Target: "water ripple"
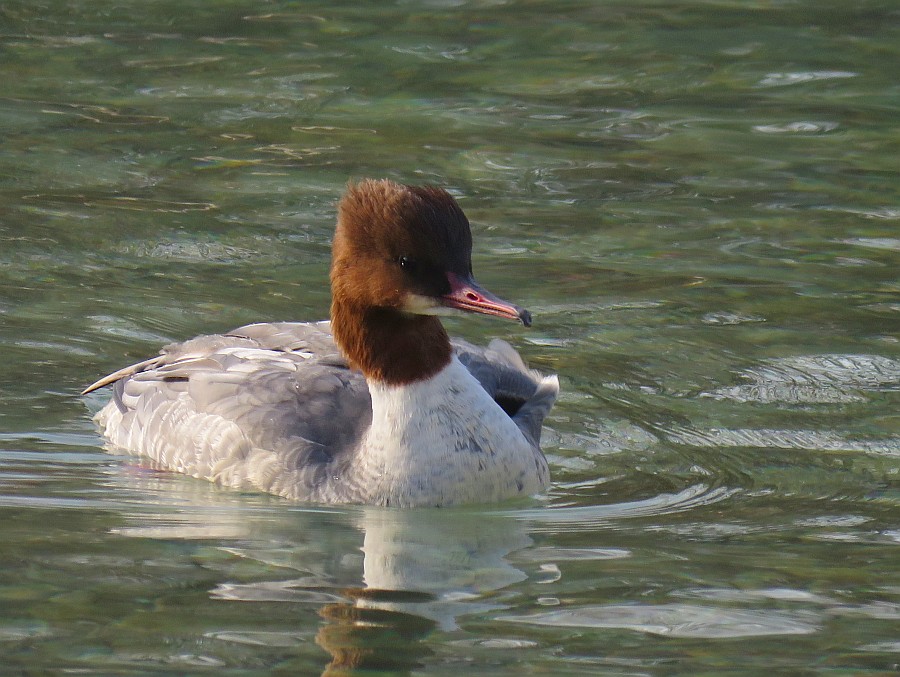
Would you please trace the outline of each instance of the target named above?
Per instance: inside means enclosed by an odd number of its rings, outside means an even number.
[[[821,80],[843,79],[857,77],[859,74],[855,72],[832,70],[823,70],[819,71],[785,72],[775,72],[767,74],[759,83],[759,86],[766,87],[779,87]]]
[[[209,631],[202,636],[225,642],[255,646],[278,647],[287,647],[294,646],[306,640],[301,633],[269,631]]]
[[[98,124],[137,125],[154,125],[169,121],[169,117],[163,116],[125,113],[109,105],[99,105],[69,102],[59,102],[42,101],[34,103],[42,106],[41,112],[47,115],[71,115]],[[10,101],[20,101],[15,98]]]
[[[866,401],[863,392],[884,392],[897,390],[900,386],[900,361],[877,355],[826,354],[774,359],[759,366],[744,371],[739,375],[752,383],[721,388],[700,395],[704,397],[741,402],[833,403],[844,403]]]
[[[348,601],[341,596],[319,590],[312,590],[297,588],[299,581],[289,580],[282,581],[263,581],[244,584],[230,583],[222,583],[212,590],[210,594],[213,599],[236,601],[265,602],[282,602],[319,604],[342,603]]]
[[[177,241],[167,240],[134,244],[125,244],[114,247],[115,251],[124,254],[150,258],[191,263],[203,262],[208,263],[231,263],[237,261],[253,259],[258,253],[250,249],[213,241],[201,241],[194,239],[190,241]]]
[[[615,520],[630,518],[654,516],[682,512],[723,501],[737,494],[739,490],[726,487],[711,487],[705,484],[699,483],[673,494],[661,493],[648,499],[604,505],[594,505],[520,510],[511,514],[530,523],[529,530],[533,532],[579,529],[591,530]]]
[[[54,634],[46,623],[33,621],[29,621],[5,622],[0,629],[0,643],[7,643],[18,642],[46,637],[50,637]]]
[[[526,561],[540,562],[565,561],[606,560],[621,559],[631,557],[632,553],[628,549],[618,548],[569,548],[553,546],[535,547],[519,552],[518,559]]]
[[[878,439],[864,439],[852,440],[832,431],[807,430],[743,429],[712,428],[702,431],[683,428],[669,430],[668,438],[672,443],[698,447],[742,447],[817,450],[822,451],[857,451],[881,456],[900,457],[900,437],[890,437]]]
[[[820,627],[820,616],[811,612],[791,612],[775,610],[740,610],[675,603],[660,605],[609,605],[589,606],[528,615],[499,617],[503,621],[557,627],[625,629],[670,637],[716,639],[786,635],[806,635],[816,633]]]
[[[834,598],[812,593],[808,591],[789,588],[776,588],[754,589],[747,590],[735,588],[694,588],[674,593],[678,597],[709,600],[720,602],[755,602],[761,600],[772,600],[786,602],[795,602],[813,604],[824,606],[837,604],[839,602]]]
[[[769,134],[818,134],[832,131],[838,128],[838,123],[832,122],[797,121],[793,122],[781,124],[755,125],[752,130],[762,133]]]
[[[394,46],[389,48],[395,52],[401,54],[415,57],[420,60],[426,62],[435,63],[447,61],[466,61],[471,60],[469,56],[469,48],[463,45],[455,45],[437,46],[430,44],[423,44],[407,47]]]
[[[900,252],[900,238],[891,238],[885,237],[883,238],[855,238],[840,240],[838,241],[846,244],[876,249]],[[889,215],[885,212],[884,217],[896,218],[900,217],[900,210],[896,210]]]
[[[83,204],[90,206],[97,206],[134,211],[183,214],[183,213],[214,210],[218,208],[214,203],[206,202],[187,202],[126,196],[116,196],[112,197],[85,200]]]
[[[741,403],[753,402],[764,403],[782,402],[798,404],[832,404],[862,402],[867,399],[863,396],[849,392],[842,392],[837,389],[792,385],[747,384],[731,387],[718,389],[712,392],[701,394],[701,397],[708,397],[719,400],[731,400]]]
[[[717,326],[732,326],[741,324],[766,322],[765,318],[760,316],[727,311],[717,311],[706,313],[700,320],[705,324]]]

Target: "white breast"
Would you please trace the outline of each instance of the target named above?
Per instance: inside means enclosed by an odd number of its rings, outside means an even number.
[[[396,506],[435,505],[494,501],[537,493],[548,486],[549,472],[543,454],[525,438],[518,427],[487,393],[457,358],[453,357],[449,365],[431,379],[403,386],[369,383],[374,420],[353,469],[353,480],[365,483],[371,502]]]

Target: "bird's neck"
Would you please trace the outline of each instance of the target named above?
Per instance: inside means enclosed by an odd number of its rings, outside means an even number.
[[[363,372],[368,382],[376,382],[388,385],[405,385],[431,378],[447,366],[451,358],[451,347],[448,335],[437,317],[411,314],[390,308],[360,308],[336,296],[331,307],[332,332],[338,345],[352,364]]]

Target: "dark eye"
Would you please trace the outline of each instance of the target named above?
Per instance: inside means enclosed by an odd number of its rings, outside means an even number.
[[[399,256],[397,259],[397,263],[400,267],[402,269],[407,272],[412,272],[416,270],[417,265],[414,260],[407,256]]]

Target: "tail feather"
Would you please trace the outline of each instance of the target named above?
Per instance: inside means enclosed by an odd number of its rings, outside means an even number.
[[[550,375],[542,378],[533,395],[525,402],[514,416],[513,419],[525,436],[536,446],[540,445],[540,440],[543,421],[556,401],[560,390],[559,381],[557,375]]]
[[[132,365],[125,367],[102,378],[90,385],[81,392],[81,395],[85,395],[115,382],[143,371],[161,361],[164,358],[161,356],[154,357]]]

